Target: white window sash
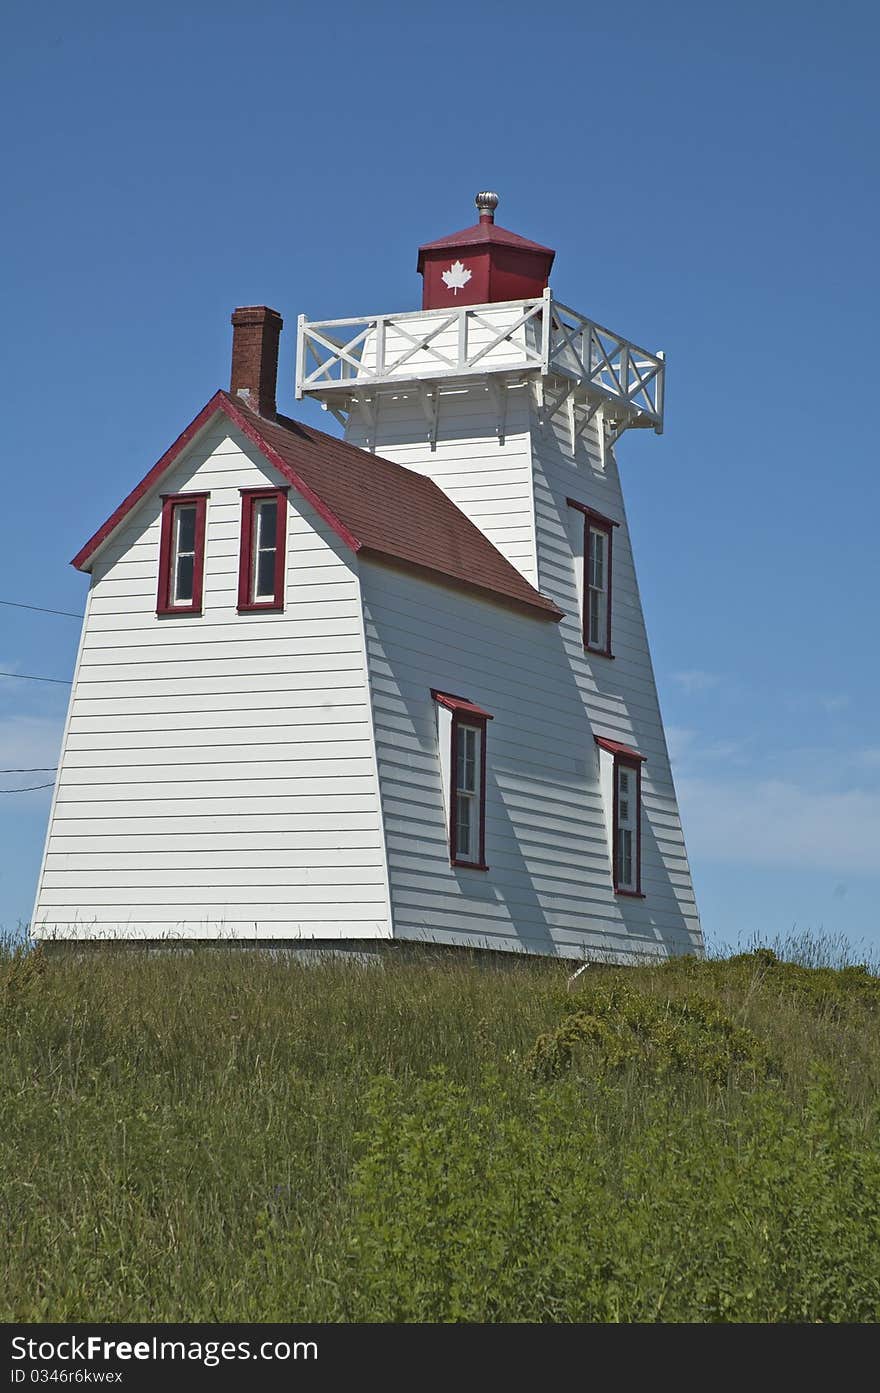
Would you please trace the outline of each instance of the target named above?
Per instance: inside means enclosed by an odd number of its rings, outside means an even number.
[[[589,647],[603,650],[607,648],[608,590],[608,536],[605,531],[588,524],[588,549],[586,582],[587,640]]]
[[[188,606],[193,603],[196,582],[195,565],[197,545],[196,536],[198,521],[198,510],[196,504],[176,504],[173,513],[171,584],[171,605]],[[189,596],[179,597],[178,593],[180,578],[181,562],[191,558],[193,563],[192,592]],[[193,544],[191,549],[182,549],[180,545],[180,536],[184,512],[191,512],[193,516]]]
[[[617,854],[616,875],[618,889],[633,891],[637,890],[638,870],[638,823],[640,815],[639,780],[638,770],[626,765],[617,765]]]
[[[456,766],[453,772],[454,780],[453,795],[456,801],[456,839],[455,854],[457,858],[476,863],[479,859],[483,742],[481,728],[459,723],[456,732]],[[466,846],[462,842],[461,833],[463,824],[467,827]],[[467,817],[462,819],[462,811],[467,808]]]
[[[275,598],[275,563],[277,552],[278,502],[274,499],[257,499],[253,505],[252,564],[252,597],[255,602]],[[263,523],[264,511],[267,505],[275,508],[275,542],[271,547],[262,545]],[[267,590],[259,590],[260,557],[271,553],[273,559],[271,588]]]

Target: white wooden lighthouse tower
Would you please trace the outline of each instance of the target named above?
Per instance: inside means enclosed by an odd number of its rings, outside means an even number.
[[[299,325],[296,394],[317,398],[345,426],[345,442],[291,418],[275,403],[281,315],[265,305],[234,310],[230,377],[73,558],[91,580],[33,919],[40,940],[231,940],[356,947],[401,941],[625,961],[701,951],[702,942],[640,604],[614,450],[625,429],[662,427],[663,360],[565,307],[547,286],[554,253],[495,224],[495,194],[478,195],[479,223],[419,249],[424,295],[421,311]]]
[[[498,721],[492,729],[498,800],[511,819],[511,873],[525,871],[523,899],[536,904],[556,951],[571,951],[571,925],[586,948],[618,956],[702,951],[701,934],[642,612],[614,445],[626,429],[663,429],[664,360],[558,301],[547,283],[555,252],[495,224],[496,193],[477,194],[478,223],[418,249],[424,301],[422,311],[319,322],[299,319],[296,396],[315,398],[344,425],[347,440],[432,478],[525,578],[563,611],[554,652],[538,645],[525,673],[461,625],[438,625],[429,593],[417,600],[385,581],[364,589],[375,726],[385,801],[398,815],[385,818],[392,904],[398,936],[468,941],[466,905],[443,904],[448,930],[437,935],[441,888],[415,866],[407,807],[407,771],[398,751],[407,708],[406,659],[381,641],[391,616],[412,635],[411,681],[420,683],[426,651],[444,654],[448,681],[471,688],[470,697],[506,686],[522,718],[511,744],[499,750]]]

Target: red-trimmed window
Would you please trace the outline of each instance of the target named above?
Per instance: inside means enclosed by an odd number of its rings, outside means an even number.
[[[238,611],[281,610],[284,605],[284,594],[287,493],[286,489],[245,489],[241,491],[242,503]]]
[[[575,500],[567,499],[568,504],[584,515],[583,632],[584,647],[589,651],[605,657],[613,657],[611,644],[612,606],[612,550],[613,530],[618,524]]]
[[[184,494],[163,497],[157,613],[164,615],[178,614],[191,615],[202,614],[202,605],[207,494]]]
[[[642,820],[641,771],[645,758],[636,751],[615,741],[594,737],[600,749],[600,759],[610,760],[612,803],[612,864],[614,892],[620,895],[643,897],[641,887],[641,824]]]
[[[447,819],[449,831],[450,862],[454,866],[487,871],[485,847],[486,769],[487,723],[494,717],[467,699],[432,689],[432,694],[440,710],[441,764],[444,770],[444,784],[448,801]]]
[[[614,881],[616,893],[641,894],[640,873],[641,811],[641,765],[618,757],[615,761],[614,865],[615,869]]]

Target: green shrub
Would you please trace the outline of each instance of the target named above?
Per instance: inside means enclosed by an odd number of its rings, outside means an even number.
[[[749,953],[736,955],[725,961],[721,967],[728,982],[739,978],[746,984],[751,978],[763,995],[790,998],[813,1012],[828,1014],[836,1019],[841,1019],[849,1012],[859,1010],[877,1014],[880,1010],[880,978],[862,964],[849,964],[843,967],[811,966],[781,960],[771,948],[761,948]]]
[[[635,1065],[657,1075],[679,1072],[697,1075],[716,1085],[726,1081],[735,1072],[767,1077],[771,1067],[765,1049],[751,1031],[737,1024],[717,1005],[693,996],[683,1000],[673,1000],[639,990],[621,981],[595,988],[582,1008],[572,1009],[555,1029],[540,1035],[525,1063],[537,1077],[551,1078],[573,1068],[589,1072]]]
[[[608,1104],[626,1106],[626,1097],[600,1093],[587,1100],[569,1085],[537,1091],[525,1113],[491,1080],[480,1103],[460,1086],[438,1074],[408,1096],[391,1078],[377,1082],[368,1097],[364,1152],[356,1173],[349,1318],[384,1321],[873,1321],[880,1315],[880,1150],[875,1124],[866,1139],[847,1120],[827,1081],[816,1080],[802,1114],[777,1089],[764,1087],[747,1096],[741,1111],[723,1118],[700,1108],[683,1114],[665,1092],[654,1099],[644,1126],[618,1144],[606,1129]]]

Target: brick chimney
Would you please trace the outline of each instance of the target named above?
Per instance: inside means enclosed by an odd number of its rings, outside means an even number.
[[[244,397],[253,410],[265,417],[274,418],[276,414],[276,387],[279,339],[283,321],[278,312],[265,306],[249,306],[235,309],[231,317],[233,336],[230,391],[232,395]]]

